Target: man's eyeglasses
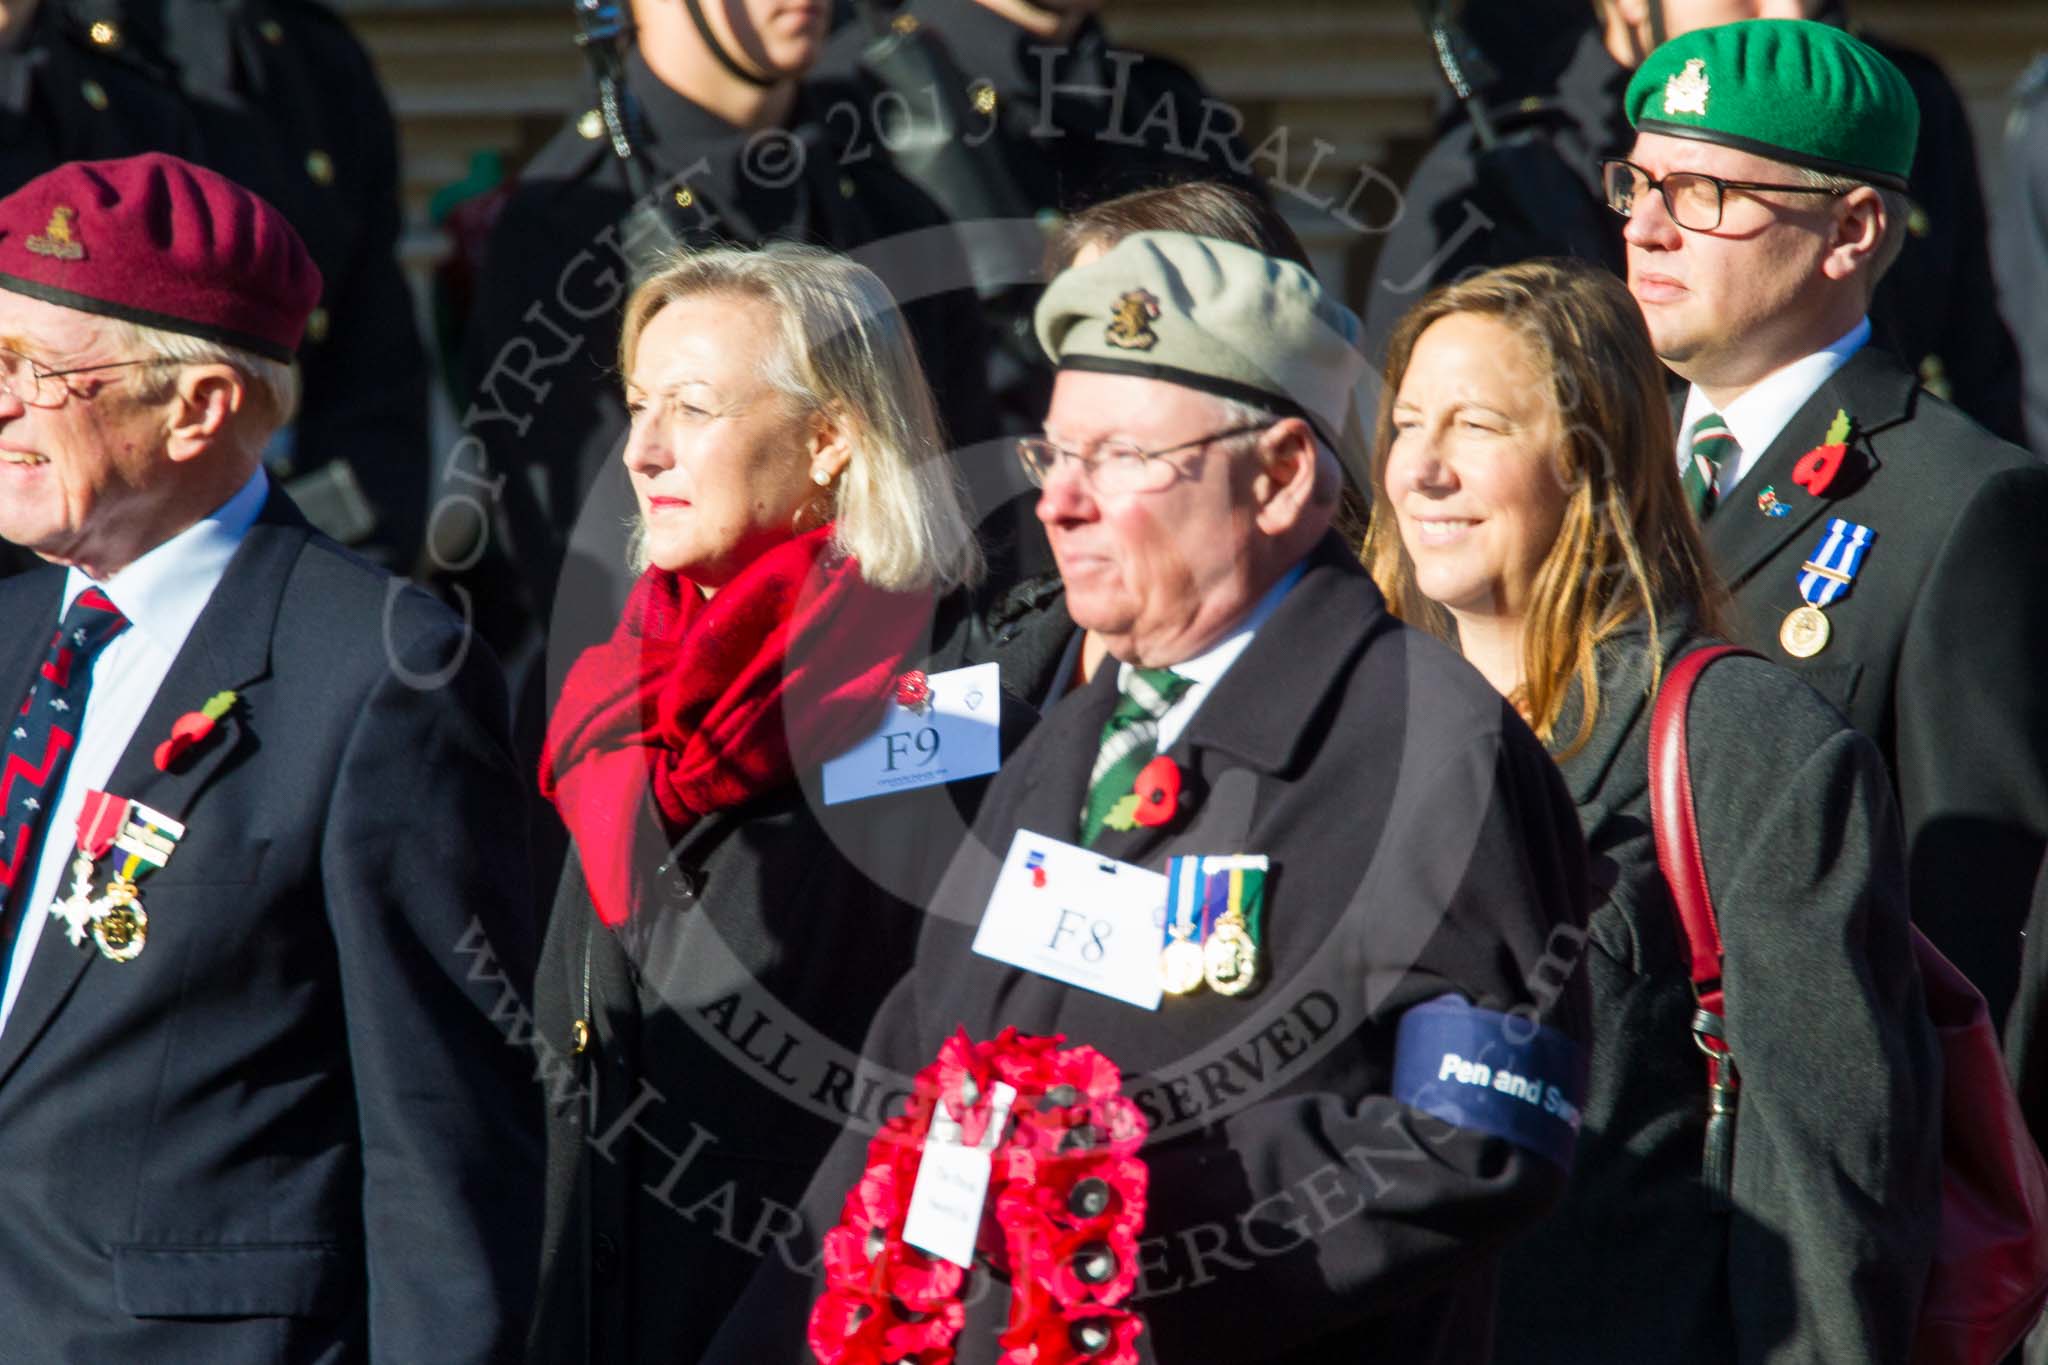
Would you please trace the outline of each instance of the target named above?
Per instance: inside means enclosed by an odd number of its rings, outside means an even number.
[[[1268,429],[1273,423],[1266,421],[1228,428],[1164,448],[1146,451],[1127,441],[1111,440],[1099,443],[1088,454],[1066,448],[1045,437],[1022,438],[1017,443],[1018,454],[1029,479],[1042,488],[1063,457],[1078,462],[1085,481],[1095,492],[1110,495],[1161,491],[1171,484],[1180,470],[1164,457],[1219,441]]]
[[[62,381],[67,377],[110,369],[159,363],[156,357],[104,363],[52,371],[29,357],[7,348],[0,348],[0,387],[25,404],[41,408],[61,407],[73,391]]]
[[[1670,217],[1679,227],[1697,231],[1712,231],[1721,225],[1726,191],[1763,191],[1840,196],[1847,189],[1729,180],[1695,172],[1675,172],[1659,180],[1631,162],[1616,158],[1602,160],[1604,194],[1608,208],[1625,218],[1630,217],[1639,198],[1651,189],[1660,193]]]

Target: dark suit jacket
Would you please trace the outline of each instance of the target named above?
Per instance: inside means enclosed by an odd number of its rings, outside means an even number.
[[[1524,1006],[1583,1044],[1587,1008],[1575,953],[1587,901],[1583,844],[1557,769],[1502,699],[1449,650],[1393,621],[1364,572],[1332,537],[1168,751],[1186,775],[1192,814],[1162,829],[1105,835],[1103,853],[1160,870],[1173,853],[1264,852],[1274,860],[1265,916],[1265,985],[1247,996],[1168,998],[1155,1014],[972,955],[969,948],[1000,862],[1019,828],[1074,840],[1089,769],[1118,690],[1113,667],[1057,705],[996,782],[970,841],[949,870],[919,939],[915,967],[879,1015],[864,1052],[900,1074],[928,1064],[954,1028],[985,1039],[1007,1026],[1097,1047],[1124,1070],[1127,1092],[1151,1119],[1149,1204],[1135,1307],[1147,1321],[1138,1349],[1149,1362],[1485,1361],[1499,1244],[1549,1207],[1564,1185],[1563,1170],[1511,1144],[1430,1121],[1390,1097],[1395,1040],[1407,1007],[1451,992],[1501,1012]],[[722,1362],[799,1359],[807,1313],[822,1285],[766,1262],[706,1360]],[[862,1167],[869,1131],[848,1129],[805,1198],[810,1234],[821,1237]],[[960,1361],[992,1362],[1009,1294],[999,1286],[969,1298]]]
[[[1737,1117],[1732,1215],[1710,1211],[1700,1176],[1707,1098],[1705,1065],[1693,1039],[1689,952],[1656,859],[1650,817],[1648,631],[1637,628],[1600,649],[1600,706],[1589,742],[1562,761],[1606,897],[1591,917],[1588,964],[1594,1009],[1593,1066],[1578,1157],[1565,1203],[1505,1256],[1496,1365],[1725,1365],[1766,1360],[1905,1365],[1939,1214],[1940,1061],[1912,956],[1896,805],[1877,748],[1785,670],[1751,658],[1717,662],[1703,675],[1689,710],[1689,749],[1702,852],[1725,945],[1726,1028],[1742,1084]],[[1685,619],[1665,619],[1662,642],[1668,660],[1703,642]],[[1582,712],[1575,698],[1558,725],[1561,738],[1576,736]]]
[[[1710,558],[1733,591],[1739,640],[1792,669],[1881,745],[1898,789],[1907,838],[1913,918],[1985,995],[1996,1020],[2003,1020],[2017,983],[2021,926],[2048,840],[2048,691],[2037,679],[2048,625],[2048,470],[2025,451],[1994,438],[1951,405],[1923,391],[1891,356],[1868,345],[1817,391],[1703,528]],[[1790,659],[1777,640],[1783,617],[1801,604],[1796,575],[1834,516],[1870,526],[1876,534],[1852,590],[1825,611],[1833,631],[1827,647],[1808,660]],[[1852,450],[1824,496],[1816,498],[1791,479],[1797,459],[1820,442],[1839,409],[1856,421]],[[1766,486],[1791,508],[1782,519],[1763,516],[1756,499]]]
[[[518,812],[500,677],[443,608],[314,535],[282,495],[274,495],[215,590],[108,784],[188,826],[169,864],[141,882],[149,939],[139,958],[120,965],[45,931],[0,1042],[0,1356],[29,1363],[145,1360],[157,1365],[407,1364],[514,1360],[530,1292],[537,1227],[538,1108],[528,1051],[507,1041],[530,981],[532,923],[523,866],[501,836]],[[0,692],[24,695],[57,612],[64,575],[47,568],[0,583]],[[225,688],[239,691],[238,704],[186,769],[157,773],[151,754],[177,717]]]

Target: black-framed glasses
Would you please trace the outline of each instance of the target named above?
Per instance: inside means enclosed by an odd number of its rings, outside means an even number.
[[[1696,172],[1674,172],[1659,180],[1634,163],[1616,157],[1602,160],[1603,186],[1607,206],[1622,217],[1631,217],[1636,201],[1650,189],[1660,193],[1670,217],[1679,227],[1697,231],[1712,231],[1721,225],[1726,191],[1765,191],[1839,196],[1848,190],[1841,188],[1728,180]]]
[[[0,387],[25,404],[41,408],[61,407],[73,391],[62,380],[71,376],[118,368],[159,363],[162,358],[152,357],[103,363],[60,370],[48,369],[32,358],[11,349],[0,347]]]
[[[1162,448],[1146,450],[1124,440],[1103,441],[1086,453],[1063,447],[1047,437],[1026,437],[1016,442],[1019,456],[1027,475],[1035,485],[1043,486],[1063,458],[1075,460],[1083,471],[1084,481],[1097,492],[1108,494],[1157,492],[1170,484],[1178,471],[1164,457],[1219,441],[1264,430],[1274,424],[1270,420],[1231,427]]]

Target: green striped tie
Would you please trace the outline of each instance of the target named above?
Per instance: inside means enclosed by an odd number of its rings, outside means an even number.
[[[1693,428],[1690,457],[1682,474],[1681,483],[1686,499],[1696,518],[1703,521],[1713,512],[1717,502],[1717,483],[1720,468],[1739,451],[1738,443],[1722,416],[1710,413],[1697,420]]]
[[[1122,683],[1122,695],[1104,727],[1082,815],[1081,844],[1091,847],[1102,832],[1106,816],[1119,800],[1131,793],[1138,774],[1156,755],[1160,719],[1194,683],[1167,668],[1131,668]]]

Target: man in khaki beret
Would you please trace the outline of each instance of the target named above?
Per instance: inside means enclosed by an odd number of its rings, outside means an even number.
[[[1123,1070],[1125,1093],[1147,1120],[1148,1214],[1136,1242],[1082,1245],[1070,1267],[1096,1306],[1068,1306],[1076,1350],[1101,1349],[1126,1311],[1142,1319],[1136,1358],[1151,1362],[1484,1361],[1488,1350],[1496,1248],[1561,1194],[1570,1162],[1587,1006],[1571,970],[1587,900],[1585,855],[1570,801],[1551,762],[1513,711],[1452,653],[1397,622],[1331,525],[1339,477],[1331,447],[1363,368],[1356,319],[1299,267],[1212,238],[1142,233],[1054,281],[1037,313],[1038,335],[1059,369],[1044,437],[1020,443],[1076,623],[1105,637],[1113,660],[1052,710],[993,783],[975,832],[936,896],[911,973],[886,1003],[865,1046],[867,1062],[901,1076],[928,1064],[953,1030],[990,1040],[1009,1027],[1096,1048]],[[819,1287],[768,1262],[709,1359],[791,1358]],[[1014,1267],[1000,1284],[982,1264],[969,1273],[958,1360],[993,1362],[1010,1304],[1035,1323],[1044,1302],[1019,1280],[1063,1271]],[[813,1183],[806,1217],[821,1235],[860,1175],[869,1133],[850,1131]],[[1496,1102],[1466,1058],[1557,1103]]]

